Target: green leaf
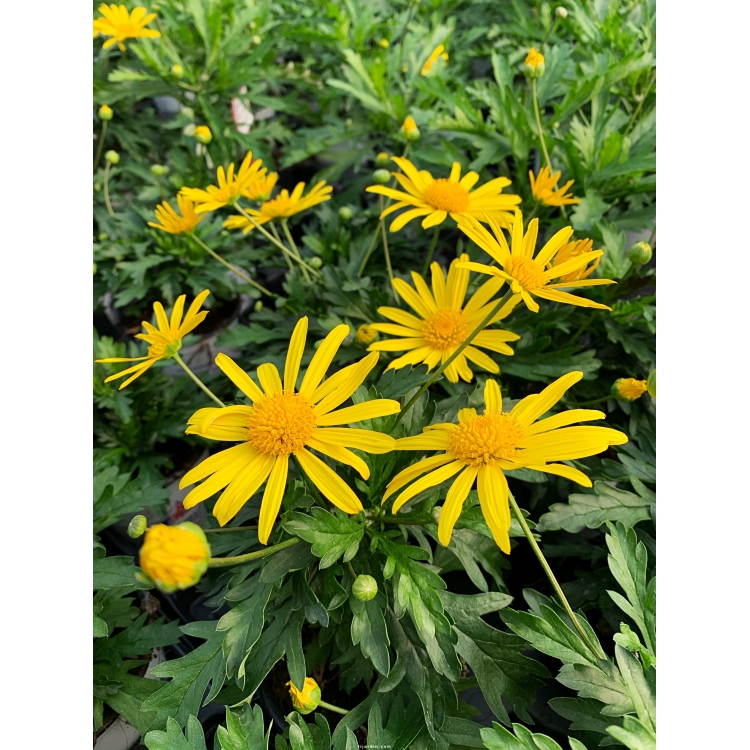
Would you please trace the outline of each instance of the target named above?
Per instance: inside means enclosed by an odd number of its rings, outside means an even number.
[[[656,750],[656,738],[654,730],[636,718],[631,716],[626,716],[623,720],[623,727],[612,726],[607,729],[608,734],[623,744],[630,750]]]
[[[120,714],[141,733],[146,732],[155,717],[155,713],[147,711],[143,707],[144,701],[160,687],[158,681],[130,674],[130,670],[144,664],[146,660],[127,660],[119,668],[109,664],[98,663],[94,665],[94,693],[95,697],[105,702],[115,711]]]
[[[558,697],[550,700],[548,705],[558,714],[571,721],[569,731],[590,731],[605,734],[615,719],[609,716],[603,716],[600,703],[592,699],[565,697]]]
[[[377,701],[370,710],[367,724],[368,736],[368,743],[373,747],[382,747],[394,750],[402,750],[409,747],[424,726],[421,706],[415,695],[407,705],[403,693],[391,694],[380,692]]]
[[[634,707],[630,695],[619,671],[609,660],[601,660],[599,667],[585,666],[578,664],[573,665],[569,664],[563,666],[556,680],[562,684],[576,691],[580,698],[592,698],[605,704],[602,712],[608,716],[620,716],[633,711]]]
[[[217,736],[222,750],[268,750],[271,727],[269,723],[268,732],[264,734],[264,719],[262,710],[259,705],[252,706],[245,704],[241,713],[236,713],[226,708],[226,727],[220,726],[217,730]]]
[[[545,735],[532,733],[522,725],[513,723],[513,733],[494,721],[492,727],[485,727],[480,730],[481,739],[488,750],[562,750],[559,744]]]
[[[480,748],[484,747],[480,734],[480,726],[474,721],[458,717],[447,716],[440,728],[439,733],[442,738],[449,743],[450,748]]]
[[[260,582],[265,583],[274,583],[288,573],[305,568],[316,558],[308,546],[303,544],[295,544],[276,553],[264,564],[260,574]]]
[[[151,589],[152,585],[136,579],[135,575],[141,571],[134,563],[132,558],[128,556],[114,556],[94,560],[93,567],[94,574],[93,589],[109,589],[126,586],[130,589]]]
[[[93,616],[93,638],[100,638],[108,636],[109,630],[106,622],[95,614]]]
[[[162,618],[148,625],[143,625],[148,615],[145,611],[132,623],[126,628],[115,635],[106,639],[95,641],[93,653],[95,662],[106,661],[118,667],[122,664],[123,657],[143,657],[151,654],[153,648],[174,644],[179,640],[180,630],[176,622],[165,623]]]
[[[580,232],[592,230],[595,222],[600,220],[610,206],[593,190],[586,190],[584,198],[576,205],[570,218],[573,228]]]
[[[112,465],[94,476],[94,526],[93,530],[96,534],[120,520],[124,515],[139,512],[148,507],[153,512],[158,514],[166,508],[166,502],[170,493],[160,483],[148,483],[141,479],[131,480],[128,473],[119,473],[118,467]]]
[[[615,656],[625,685],[639,719],[649,729],[655,729],[656,719],[655,678],[655,670],[651,667],[644,672],[643,667],[633,654],[619,645],[615,645]]]
[[[285,530],[312,544],[312,553],[320,558],[319,567],[323,569],[329,567],[343,555],[343,562],[349,562],[356,554],[364,532],[363,524],[337,509],[335,515],[321,508],[312,507],[309,515],[295,512],[290,513],[288,519],[283,522]]]
[[[417,367],[412,367],[407,371],[403,369],[397,371],[393,369],[384,372],[374,387],[382,398],[393,399],[397,399],[404,396],[412,390],[421,386],[429,377],[426,366],[421,366]]]
[[[205,738],[201,724],[195,716],[191,715],[187,720],[187,736],[184,736],[179,724],[173,719],[169,718],[166,725],[166,731],[154,730],[147,733],[144,738],[144,742],[148,750],[206,750]]]
[[[353,615],[351,630],[352,643],[359,646],[364,656],[371,659],[374,667],[386,677],[390,670],[390,661],[389,642],[384,615],[387,602],[382,593],[378,592],[374,599],[364,602],[360,601],[351,593],[349,600]]]

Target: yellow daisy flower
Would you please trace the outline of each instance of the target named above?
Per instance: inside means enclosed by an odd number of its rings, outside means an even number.
[[[444,55],[444,45],[440,44],[430,55],[424,64],[421,73],[423,76],[430,73],[434,64],[442,57],[443,59],[447,59],[447,55]]]
[[[465,217],[458,221],[460,230],[481,247],[499,263],[500,267],[471,262],[461,265],[467,269],[496,276],[509,282],[513,291],[521,295],[528,309],[538,313],[539,305],[532,299],[531,295],[552,301],[584,307],[609,310],[607,306],[560,290],[564,288],[581,287],[615,283],[606,279],[587,279],[549,284],[554,279],[563,277],[586,266],[589,262],[603,255],[603,250],[584,253],[545,270],[573,233],[573,227],[567,227],[557,232],[534,257],[538,228],[538,219],[532,219],[524,236],[522,215],[519,210],[515,216],[512,227],[512,249],[508,244],[499,225],[493,220],[489,220],[494,236],[473,217]]]
[[[537,201],[543,203],[548,206],[558,206],[576,204],[580,202],[580,199],[566,193],[572,184],[573,186],[574,180],[570,180],[562,187],[556,190],[556,186],[561,176],[561,171],[551,173],[550,167],[546,166],[541,168],[537,177],[534,177],[533,171],[529,171],[529,176],[532,194]]]
[[[244,192],[244,196],[251,200],[262,201],[267,201],[270,197],[279,177],[278,173],[272,172],[253,181],[250,185]]]
[[[217,168],[217,177],[218,187],[210,184],[206,189],[182,187],[181,194],[198,204],[195,210],[198,214],[215,210],[227,205],[233,205],[245,192],[255,180],[265,176],[266,171],[260,159],[253,161],[252,152],[248,152],[235,176],[234,169],[234,163],[230,163],[226,176],[222,165]]]
[[[333,358],[350,329],[347,325],[339,325],[331,331],[314,354],[298,391],[296,385],[307,334],[308,318],[302,317],[296,326],[291,339],[282,381],[276,367],[269,363],[262,364],[257,371],[262,388],[226,355],[219,354],[215,363],[252,402],[252,406],[241,405],[198,410],[190,419],[186,434],[196,434],[209,439],[240,443],[210,457],[183,477],[180,488],[205,480],[188,494],[183,502],[187,510],[223,489],[213,512],[222,527],[234,517],[250,497],[268,480],[261,504],[258,536],[263,545],[267,542],[277,516],[286,484],[290,456],[295,456],[304,472],[327,499],[347,513],[355,514],[364,509],[359,498],[337,473],[308,449],[313,449],[328,457],[353,467],[367,481],[370,472],[365,462],[348,448],[354,448],[371,453],[388,453],[396,443],[390,436],[369,430],[340,427],[357,421],[394,414],[401,409],[396,400],[378,399],[340,409],[336,409],[350,397],[376,364],[379,354],[373,353],[322,381]]]
[[[583,239],[569,242],[562,247],[548,265],[546,270],[551,270],[572,259],[591,252],[593,247],[593,240],[589,239]],[[577,281],[586,278],[591,275],[598,266],[602,256],[597,256],[590,264],[560,277],[561,282]]]
[[[142,569],[161,591],[170,593],[177,589],[185,589],[196,584],[206,571],[211,554],[210,546],[202,529],[194,523],[184,522],[176,526],[157,524],[148,529],[140,553],[139,563]]]
[[[390,231],[397,232],[413,219],[424,216],[421,226],[425,229],[440,224],[450,215],[456,221],[462,217],[472,217],[486,222],[485,214],[503,223],[511,219],[510,213],[521,201],[520,196],[509,194],[501,195],[502,189],[512,183],[505,177],[495,178],[471,193],[472,188],[479,179],[479,175],[471,170],[461,179],[461,166],[457,162],[453,164],[449,178],[434,178],[427,170],[417,170],[414,164],[407,159],[393,156],[392,160],[400,167],[404,174],[392,173],[406,192],[380,185],[370,186],[365,191],[383,195],[398,201],[381,213],[381,219],[395,211],[409,207],[413,207],[398,216],[390,226]]]
[[[458,265],[469,260],[469,256],[465,254],[452,262],[446,279],[442,269],[436,261],[431,264],[432,280],[432,292],[421,275],[411,272],[416,289],[401,279],[393,278],[393,284],[398,294],[409,304],[419,317],[395,307],[380,307],[377,312],[396,323],[373,324],[369,326],[376,331],[401,337],[389,339],[371,344],[368,349],[372,351],[409,351],[388,365],[388,369],[397,369],[410,365],[425,363],[429,370],[446,361],[490,312],[498,300],[492,298],[504,284],[503,280],[494,278],[484,283],[464,305],[470,273]],[[519,335],[503,330],[482,330],[444,372],[450,382],[458,382],[459,377],[468,382],[473,376],[469,361],[492,373],[499,373],[499,366],[477,346],[510,356],[515,352],[506,343],[520,339]],[[493,318],[492,323],[505,319],[521,297],[513,296]]]
[[[198,311],[211,291],[205,290],[195,298],[183,320],[182,318],[186,295],[180,295],[176,301],[169,319],[160,301],[155,302],[153,307],[158,328],[145,321],[141,322],[146,332],[135,337],[144,340],[150,344],[147,356],[132,358],[108,358],[95,361],[99,363],[112,363],[135,362],[140,363],[107,378],[104,383],[112,381],[132,373],[134,374],[119,386],[120,391],[145,372],[156,362],[163,359],[170,359],[182,347],[182,338],[198,326],[208,314],[208,310]]]
[[[276,219],[285,219],[330,199],[333,186],[327,185],[324,180],[317,184],[303,197],[305,183],[299,183],[290,195],[287,189],[282,190],[276,198],[264,202],[259,209],[250,209],[246,212],[260,225]],[[247,233],[255,227],[246,217],[239,215],[233,215],[224,222],[223,226],[228,229],[243,229],[243,234]]]
[[[605,419],[602,411],[582,409],[564,411],[542,420],[536,421],[553,407],[570,387],[584,376],[577,370],[560,378],[538,394],[530,395],[518,402],[510,412],[503,412],[500,388],[494,380],[488,378],[484,391],[485,408],[481,416],[473,409],[461,409],[458,415],[458,424],[446,423],[427,426],[422,435],[396,440],[398,450],[439,450],[443,453],[420,460],[394,477],[388,486],[382,502],[409,484],[394,501],[394,514],[408,501],[427,488],[436,486],[458,474],[448,492],[440,515],[438,534],[441,543],[447,547],[464,502],[476,480],[481,510],[496,542],[503,552],[510,553],[509,531],[511,522],[507,481],[503,471],[524,468],[564,477],[587,487],[591,487],[591,480],[579,470],[556,462],[587,457],[603,452],[611,445],[624,444],[628,439],[624,433],[610,428],[572,425],[577,422]]]
[[[145,7],[137,7],[129,14],[125,5],[101,4],[98,9],[103,17],[93,20],[93,36],[95,37],[99,34],[112,37],[104,42],[103,48],[106,49],[116,44],[121,51],[125,51],[126,47],[123,41],[130,38],[145,37],[157,38],[161,36],[159,31],[145,28],[156,16],[155,12],[148,14]]]
[[[165,201],[154,209],[160,223],[148,222],[149,227],[150,226],[175,235],[185,233],[192,231],[205,216],[197,216],[193,202],[181,194],[177,194],[177,200],[179,209],[181,215],[178,215],[169,203]]]

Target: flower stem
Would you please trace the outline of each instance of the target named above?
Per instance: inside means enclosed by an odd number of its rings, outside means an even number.
[[[357,274],[360,278],[364,270],[375,246],[378,236],[380,232],[380,228],[379,223],[374,233],[370,244],[364,256]]]
[[[223,528],[219,528],[203,529],[204,533],[219,533],[240,531],[251,530],[257,530],[259,526],[255,525],[250,525],[246,526],[230,527]]]
[[[281,224],[286,237],[289,242],[292,249],[298,260],[298,261],[302,262],[302,257],[294,241],[288,226],[288,219],[282,219]],[[304,265],[302,265],[302,271],[306,281],[310,282],[311,280],[308,272]]]
[[[210,247],[196,236],[192,231],[187,234],[217,261],[251,285],[263,293],[271,297],[277,297],[277,295],[255,281],[244,272],[236,266],[228,262],[220,256]]]
[[[385,257],[388,274],[392,283],[394,277],[391,262],[388,245],[387,236],[384,220],[380,219],[380,225]],[[380,211],[382,215],[383,209],[383,196],[379,196]]]
[[[395,516],[381,516],[373,519],[374,520],[379,522],[403,525],[417,525],[422,526],[435,523],[434,518],[424,519],[406,519]]]
[[[104,172],[104,187],[103,185],[105,203],[110,216],[114,218],[115,215],[110,201],[109,190],[109,174],[111,163],[107,161]]]
[[[417,3],[416,2],[412,2],[409,9],[409,13],[405,24],[400,42],[398,68],[398,73],[401,74],[403,63],[404,44],[408,29],[413,13],[415,7]]]
[[[543,568],[570,619],[581,638],[597,659],[602,658],[601,649],[594,646],[589,637],[580,624],[575,614],[565,596],[562,589],[552,571],[533,535],[512,493],[509,491],[508,496],[511,507],[529,542],[536,556]]]
[[[323,708],[342,715],[346,715],[350,712],[348,710],[338,707],[328,703],[321,700],[318,704],[318,708]]]
[[[505,295],[483,320],[479,324],[444,363],[440,365],[433,375],[428,379],[411,399],[407,403],[397,416],[392,429],[397,426],[405,414],[414,405],[417,400],[438,378],[443,372],[463,351],[474,339],[490,322],[511,298],[514,293],[510,288]]]
[[[175,360],[191,379],[215,402],[221,407],[224,407],[224,403],[206,386],[199,379],[182,359],[176,351],[172,356]]]
[[[102,123],[102,128],[98,144],[93,166],[94,170],[95,171],[101,156],[103,149],[108,122],[104,119]]]
[[[347,569],[352,577],[353,581],[357,579],[357,575],[350,561],[346,562]]]
[[[264,549],[242,555],[232,557],[216,558],[209,558],[208,565],[209,568],[223,567],[229,567],[242,564],[260,559],[292,546],[298,543],[301,540],[295,537],[293,538]]]
[[[281,244],[281,239],[276,228],[275,224],[272,220],[269,225],[274,236],[278,241]],[[290,271],[294,268],[294,265],[290,259],[290,255],[285,253],[284,258]]]
[[[532,92],[532,100],[539,138],[541,145],[548,167],[552,171],[551,161],[547,150],[542,127],[538,102],[536,86],[536,79],[532,78],[531,80]]]
[[[556,25],[558,20],[558,16],[556,14],[546,33],[540,45],[540,52],[543,52],[546,43],[548,39]]]
[[[441,225],[437,225],[434,232],[431,244],[429,248],[427,256],[422,272],[422,276],[426,276],[428,270],[430,265],[437,242],[440,233]]]

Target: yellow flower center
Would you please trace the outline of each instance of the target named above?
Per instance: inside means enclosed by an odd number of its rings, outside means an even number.
[[[459,346],[465,339],[469,332],[467,323],[462,311],[451,308],[441,308],[424,320],[423,329],[423,337],[427,345],[436,350],[441,351]]]
[[[518,422],[507,413],[486,415],[470,417],[458,425],[457,429],[452,431],[448,451],[458,460],[469,466],[493,465],[500,460],[514,459],[518,454],[517,444],[524,438],[524,430]]]
[[[444,178],[440,178],[431,183],[424,191],[423,196],[425,201],[435,208],[453,213],[461,213],[468,209],[470,202],[469,193],[459,184]]]
[[[156,343],[149,346],[148,353],[148,357],[154,359],[164,359],[171,358],[181,347],[182,343],[181,339],[175,339],[168,343]]]
[[[248,441],[254,449],[263,454],[275,456],[287,456],[300,450],[316,429],[316,422],[312,407],[306,397],[296,393],[276,393],[267,396],[254,405],[248,421]]]
[[[541,288],[545,283],[543,267],[536,261],[528,257],[511,256],[506,265],[506,271],[510,275],[526,290]]]

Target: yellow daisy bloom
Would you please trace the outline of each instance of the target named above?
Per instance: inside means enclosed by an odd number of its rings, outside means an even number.
[[[382,212],[380,219],[403,208],[412,207],[401,214],[390,224],[390,231],[398,231],[414,218],[423,217],[422,225],[424,229],[440,224],[450,215],[456,221],[462,217],[472,217],[486,222],[485,214],[503,223],[511,219],[510,213],[521,201],[520,196],[509,194],[501,195],[502,189],[512,183],[505,177],[495,178],[471,193],[472,188],[479,179],[479,174],[470,170],[462,179],[460,163],[454,162],[449,178],[434,178],[427,170],[417,170],[414,164],[407,159],[393,156],[392,160],[400,167],[404,174],[392,173],[406,192],[379,185],[367,187],[366,191],[383,195],[396,200],[394,204]]]
[[[155,207],[155,214],[160,223],[148,222],[149,227],[150,226],[175,235],[185,233],[192,231],[205,216],[197,216],[193,202],[181,194],[177,194],[177,200],[179,209],[181,215],[178,215],[169,203],[165,201],[159,206]]]
[[[217,177],[218,187],[210,184],[206,189],[182,187],[181,194],[198,204],[195,210],[198,214],[215,210],[227,205],[233,205],[245,192],[255,180],[265,176],[266,171],[260,159],[253,161],[252,152],[248,152],[235,176],[234,169],[234,163],[230,163],[226,176],[222,165],[217,168]]]
[[[98,9],[103,17],[93,20],[93,36],[95,37],[99,34],[112,37],[104,42],[103,46],[104,50],[116,44],[122,52],[127,48],[123,41],[130,38],[144,37],[160,38],[160,31],[145,28],[156,16],[155,12],[148,14],[145,7],[137,7],[129,14],[125,5],[101,4]]]
[[[605,419],[605,413],[596,410],[578,409],[564,411],[542,420],[536,421],[553,407],[570,387],[584,376],[582,372],[574,371],[560,378],[538,394],[530,395],[518,402],[510,412],[503,412],[500,388],[494,380],[488,378],[484,391],[485,408],[481,416],[473,409],[461,409],[458,415],[458,424],[446,423],[427,426],[422,435],[396,440],[398,450],[439,450],[443,453],[420,460],[394,477],[388,486],[382,502],[409,484],[394,501],[394,514],[408,501],[427,488],[436,486],[458,474],[448,492],[440,515],[438,534],[441,543],[447,547],[464,502],[476,480],[481,510],[496,542],[503,552],[510,553],[509,531],[511,522],[507,481],[503,471],[524,468],[564,477],[589,488],[593,483],[580,470],[556,462],[587,457],[603,452],[611,445],[618,445],[629,441],[624,433],[610,428],[585,426],[568,426],[578,422]]]
[[[572,259],[591,252],[593,247],[593,240],[589,239],[583,239],[569,242],[562,247],[548,265],[546,270],[551,270]],[[559,277],[562,282],[577,281],[586,278],[591,275],[598,266],[602,256],[598,256],[588,265]]]
[[[377,312],[396,323],[373,324],[369,326],[376,331],[401,337],[389,339],[371,344],[368,351],[409,351],[388,365],[387,369],[398,369],[408,365],[427,364],[429,370],[446,361],[490,312],[498,300],[492,298],[504,284],[503,280],[494,278],[484,283],[464,305],[470,273],[458,265],[469,260],[469,256],[465,254],[452,262],[446,279],[442,269],[436,261],[431,264],[432,292],[421,276],[412,271],[413,287],[401,279],[393,278],[393,284],[398,294],[409,304],[419,317],[395,307],[380,307]],[[510,356],[515,352],[506,343],[518,340],[519,335],[503,330],[482,330],[444,372],[450,382],[458,382],[459,377],[468,382],[474,375],[468,363],[471,362],[492,373],[499,373],[499,366],[477,346]],[[493,318],[492,323],[505,319],[521,297],[513,296]]]
[[[553,173],[552,174],[548,166],[541,168],[537,177],[534,177],[533,171],[529,170],[529,176],[532,194],[537,201],[543,203],[548,206],[558,206],[576,204],[580,202],[580,199],[566,193],[572,184],[573,186],[574,180],[569,180],[563,187],[555,189],[561,175],[560,171]]]
[[[308,318],[302,317],[292,335],[285,366],[283,383],[276,367],[269,363],[262,364],[257,371],[262,388],[225,354],[219,354],[215,363],[252,402],[252,406],[241,405],[198,410],[190,419],[186,434],[196,434],[209,439],[240,443],[210,457],[182,477],[180,488],[205,480],[188,494],[182,503],[187,510],[223,489],[213,512],[222,527],[234,517],[250,497],[268,480],[261,504],[258,536],[263,545],[267,542],[277,516],[286,484],[290,456],[294,455],[305,473],[327,499],[347,513],[355,514],[364,509],[359,498],[334,470],[312,453],[309,448],[352,467],[367,481],[370,472],[365,462],[348,448],[377,454],[390,452],[396,443],[390,436],[369,430],[340,427],[358,421],[397,413],[401,408],[396,400],[378,399],[340,409],[336,409],[350,397],[376,364],[379,354],[373,353],[322,381],[332,360],[350,329],[347,325],[339,325],[331,331],[314,354],[298,391],[296,385],[307,334]]]
[[[208,310],[198,311],[211,291],[205,290],[195,298],[183,320],[182,318],[186,295],[180,295],[176,301],[169,319],[160,301],[155,302],[153,307],[158,328],[145,321],[141,322],[146,332],[135,337],[144,340],[150,344],[147,356],[132,358],[108,358],[95,361],[99,363],[112,363],[135,362],[140,363],[107,378],[105,383],[115,380],[132,373],[131,377],[119,386],[120,391],[145,372],[156,362],[163,359],[170,359],[182,347],[182,338],[198,326],[208,314]]]
[[[618,398],[627,401],[634,401],[641,397],[648,389],[647,381],[643,380],[639,380],[632,378],[620,378],[615,381],[613,392]]]
[[[279,177],[278,173],[272,172],[270,174],[260,177],[252,182],[249,187],[245,190],[243,195],[250,200],[263,201],[267,201],[270,197]]]
[[[447,55],[444,56],[444,45],[440,44],[430,55],[424,64],[421,73],[423,76],[430,73],[434,64],[442,57],[447,60]]]
[[[557,232],[534,257],[538,228],[538,219],[532,219],[524,236],[522,215],[519,210],[515,216],[512,227],[512,249],[508,244],[500,227],[493,219],[489,220],[494,236],[473,217],[465,217],[458,221],[460,230],[482,248],[499,263],[500,267],[471,262],[461,265],[467,269],[496,276],[509,282],[513,291],[521,295],[528,309],[534,312],[539,312],[539,305],[532,299],[531,295],[552,301],[584,307],[609,310],[607,306],[560,290],[564,288],[581,287],[615,283],[606,279],[588,279],[548,283],[554,279],[563,277],[582,268],[603,254],[602,250],[584,253],[545,270],[573,233],[573,227],[566,227]]]
[[[170,593],[177,589],[185,589],[196,584],[206,571],[211,554],[210,546],[202,529],[194,523],[184,522],[176,526],[157,524],[148,529],[140,553],[139,562],[142,569],[161,591]]]

